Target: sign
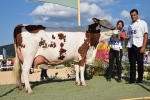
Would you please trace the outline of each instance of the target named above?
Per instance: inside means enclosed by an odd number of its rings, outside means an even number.
[[[3,56],[6,61],[7,53],[6,55],[6,50],[7,49],[3,48]]]

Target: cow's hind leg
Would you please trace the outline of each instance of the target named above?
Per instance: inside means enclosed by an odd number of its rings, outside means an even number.
[[[76,77],[76,82],[75,83],[76,85],[80,85],[79,72],[79,65],[75,64]]]
[[[25,86],[27,93],[32,94],[34,93],[31,88],[30,86],[29,79],[29,75],[30,69],[32,65],[33,61],[34,57],[33,59],[28,59],[24,60],[23,67],[22,66],[24,79],[25,83]]]
[[[19,90],[22,90],[23,88],[21,79],[21,75],[22,71],[20,67],[18,75],[17,86]]]

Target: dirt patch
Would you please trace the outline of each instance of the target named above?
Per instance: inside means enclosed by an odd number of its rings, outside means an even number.
[[[68,78],[68,74],[72,74],[72,71],[73,69],[69,67],[63,67],[65,68],[57,69],[49,69],[48,68],[47,73],[50,78],[55,76],[55,73],[59,73],[57,75],[57,77],[63,79],[67,79]],[[1,72],[0,73],[0,85],[5,84],[14,84],[15,82],[14,83],[13,72],[11,71],[3,71]],[[36,71],[38,72],[35,72],[29,75],[29,80],[30,82],[33,81],[31,82],[36,81],[40,81],[40,76],[41,72],[40,71]],[[24,82],[24,79],[22,74],[22,82]]]

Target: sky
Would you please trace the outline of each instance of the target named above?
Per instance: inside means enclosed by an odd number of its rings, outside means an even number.
[[[77,26],[77,9],[75,9],[55,4],[40,2],[36,2],[25,0],[1,0],[0,13],[0,46],[11,44],[13,43],[13,32],[15,27],[19,24],[35,24],[33,25],[40,24],[49,27],[58,27],[73,26]],[[139,18],[147,22],[150,34],[150,6],[150,0],[81,0],[81,26],[86,26],[93,23],[91,18],[95,17],[99,19],[103,17],[109,21],[115,26],[118,20],[123,20],[125,25],[123,28],[127,30],[128,25],[131,23],[130,12],[133,9],[137,9],[139,12]],[[150,35],[149,35],[149,39],[150,39]]]

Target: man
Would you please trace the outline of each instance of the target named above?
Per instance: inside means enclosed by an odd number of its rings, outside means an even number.
[[[129,40],[128,43],[127,48],[128,46],[128,52],[130,67],[130,79],[129,84],[136,83],[134,82],[141,83],[142,83],[143,77],[143,71],[144,73],[143,66],[143,55],[145,51],[146,46],[148,39],[148,27],[146,22],[142,20],[141,21],[138,17],[138,10],[134,9],[130,11],[130,15],[132,20],[131,24],[129,25],[127,35]],[[138,77],[136,81],[136,63],[137,61],[138,69]]]

